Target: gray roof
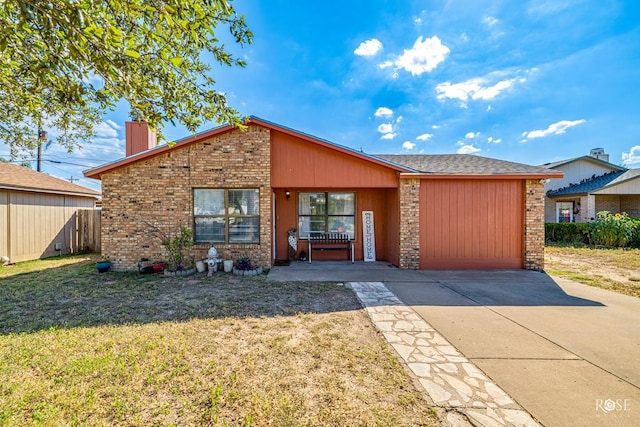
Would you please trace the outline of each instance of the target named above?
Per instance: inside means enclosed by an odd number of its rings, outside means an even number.
[[[556,169],[563,165],[571,163],[577,161],[584,160],[599,164],[603,166],[611,168],[613,170],[621,171],[622,170],[628,170],[625,168],[606,161],[594,157],[592,156],[586,155],[584,156],[562,160],[541,165],[541,166],[552,169]]]
[[[594,176],[584,180],[579,183],[570,185],[556,190],[551,190],[546,194],[551,197],[556,196],[581,195],[592,193],[598,190],[615,185],[636,177],[640,174],[640,168],[627,171],[613,171],[600,176]]]
[[[440,174],[453,175],[548,175],[551,171],[545,167],[529,165],[507,161],[466,154],[424,155],[398,155],[383,154],[374,156],[400,165],[408,167],[417,172],[438,175]]]

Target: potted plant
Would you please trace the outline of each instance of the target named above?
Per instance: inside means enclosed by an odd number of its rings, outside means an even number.
[[[194,244],[192,231],[180,223],[179,229],[176,233],[172,234],[167,233],[157,226],[147,223],[150,229],[152,234],[156,235],[160,239],[168,254],[165,272],[166,275],[187,275],[195,273],[196,270],[192,259],[186,257],[185,254]]]
[[[250,276],[254,276],[262,273],[262,266],[254,269],[251,262],[250,257],[244,256],[238,259],[235,264],[233,268],[233,273],[236,275]]]
[[[111,266],[111,261],[107,259],[102,259],[104,260],[99,261],[96,263],[96,267],[99,273],[103,273],[109,271],[109,270]]]

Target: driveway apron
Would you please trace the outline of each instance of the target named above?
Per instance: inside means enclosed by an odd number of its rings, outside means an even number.
[[[424,281],[385,281],[386,287],[423,319],[538,421],[545,426],[640,426],[640,299],[623,295],[530,271],[424,271]]]

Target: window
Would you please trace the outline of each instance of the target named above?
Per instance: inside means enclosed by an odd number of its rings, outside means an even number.
[[[259,243],[259,189],[194,189],[194,236],[196,243],[209,243],[252,244]]]
[[[309,232],[332,232],[347,233],[353,239],[355,239],[355,193],[299,193],[298,220],[299,218],[299,237],[305,240],[308,236]]]
[[[573,208],[574,210],[573,202],[556,202],[556,216],[557,222],[573,222]]]

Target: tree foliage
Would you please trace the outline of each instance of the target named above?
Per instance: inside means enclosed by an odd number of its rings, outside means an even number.
[[[11,146],[13,153],[36,146],[37,127],[45,125],[59,132],[57,142],[71,150],[94,134],[93,128],[106,110],[113,109],[119,100],[129,101],[133,118],[144,120],[157,130],[164,122],[181,123],[193,133],[205,121],[240,124],[239,113],[228,105],[225,95],[215,90],[209,62],[228,66],[245,66],[244,62],[230,54],[216,35],[219,26],[227,27],[234,41],[241,46],[251,43],[253,37],[242,16],[238,16],[230,0],[0,0],[0,99],[2,110],[0,117],[0,139]]]

